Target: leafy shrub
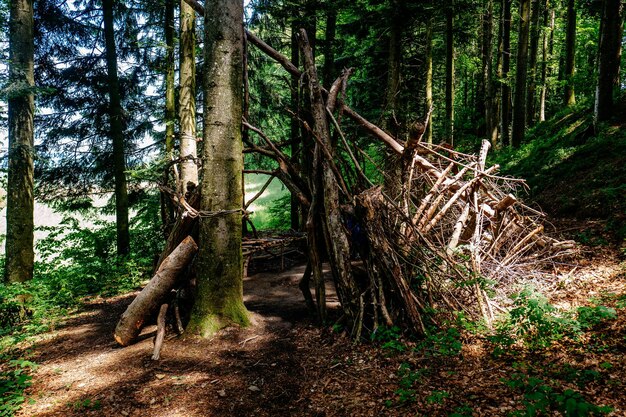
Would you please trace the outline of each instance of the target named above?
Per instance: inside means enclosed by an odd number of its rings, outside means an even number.
[[[499,355],[518,341],[522,342],[529,350],[534,350],[548,347],[555,341],[559,340],[566,336],[574,336],[580,332],[580,324],[572,318],[570,314],[560,312],[542,295],[534,292],[529,287],[514,296],[514,306],[510,311],[507,318],[497,324],[495,334],[488,339],[496,345],[495,355]]]
[[[569,389],[559,392],[539,378],[525,375],[521,373],[513,373],[510,379],[502,379],[502,381],[512,389],[523,392],[523,399],[522,403],[525,409],[515,411],[510,415],[522,417],[529,416],[546,415],[551,410],[560,412],[564,415],[573,417],[594,416],[599,416],[607,414],[611,412],[613,408],[606,406],[598,406],[591,403],[586,400],[583,395],[576,391]]]
[[[398,352],[402,352],[406,350],[407,346],[400,340],[402,336],[401,329],[396,326],[390,327],[380,326],[376,331],[372,333],[371,338],[372,341],[382,342],[381,348],[386,349],[393,350]]]
[[[434,333],[428,334],[424,340],[420,342],[417,348],[420,349],[424,349],[426,353],[435,356],[456,356],[460,354],[462,347],[462,343],[460,339],[461,334],[460,334],[459,330],[453,327],[449,327],[449,328],[438,331]]]
[[[586,307],[579,307],[577,310],[577,319],[580,324],[581,328],[585,329],[589,329],[600,324],[600,323],[611,320],[615,320],[617,316],[615,309],[599,305],[600,306]]]
[[[288,230],[291,226],[291,194],[285,194],[280,197],[272,201],[267,209],[267,212],[269,216],[269,219],[265,227],[271,230]]]
[[[23,359],[16,359],[14,360],[9,360],[6,370],[0,372],[0,415],[5,416],[11,416],[20,408],[21,404],[25,401],[24,390],[30,386],[32,377],[28,374],[38,366],[34,363]]]

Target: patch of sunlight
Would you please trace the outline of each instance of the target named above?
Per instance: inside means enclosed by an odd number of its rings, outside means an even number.
[[[576,122],[571,124],[568,128],[565,129],[565,134],[568,135],[572,134],[575,130],[583,124],[585,120],[584,118],[581,118],[576,121]]]
[[[253,213],[250,218],[257,229],[263,230],[270,221],[271,217],[269,210],[273,202],[279,199],[290,192],[285,187],[278,179],[274,178],[269,185],[264,191],[262,195],[253,202],[247,209]],[[244,180],[245,200],[248,201],[254,197],[268,181],[269,176],[264,174],[244,174]]]

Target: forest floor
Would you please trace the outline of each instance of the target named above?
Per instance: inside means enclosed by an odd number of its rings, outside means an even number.
[[[626,416],[626,306],[626,266],[618,250],[609,246],[587,248],[574,265],[555,272],[555,291],[548,295],[554,305],[568,307],[590,305],[594,299],[616,309],[618,318],[596,327],[579,341],[561,340],[538,352],[520,350],[497,357],[492,355],[493,347],[483,335],[462,331],[457,340],[463,344],[458,354],[444,350],[445,340],[434,339],[434,349],[418,349],[417,341],[391,339],[386,348],[379,343],[354,344],[345,334],[316,326],[309,318],[297,284],[305,267],[296,266],[282,272],[260,272],[245,280],[245,301],[255,324],[247,329],[226,328],[210,340],[167,338],[159,362],[151,359],[155,326],[147,327],[140,342],[125,348],[118,347],[111,336],[116,322],[136,293],[110,298],[91,298],[80,312],[69,317],[53,331],[44,335],[24,356],[40,365],[34,372],[32,386],[25,392],[29,399],[17,416],[396,416],[413,415],[436,416],[506,416],[517,410],[524,413],[533,407],[546,410],[548,415],[568,404],[579,407],[578,415],[584,415],[585,404],[608,405],[613,409],[610,415]],[[337,299],[328,287],[330,307],[337,306]]]

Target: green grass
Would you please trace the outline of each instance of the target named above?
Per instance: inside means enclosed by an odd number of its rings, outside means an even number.
[[[284,224],[284,217],[279,214],[285,212],[289,213],[289,190],[275,177],[271,183],[261,196],[247,209],[253,212],[250,219],[258,230],[277,229],[285,229],[289,227],[289,224]],[[245,196],[247,201],[259,192],[269,177],[263,174],[246,174],[244,178],[245,184]]]

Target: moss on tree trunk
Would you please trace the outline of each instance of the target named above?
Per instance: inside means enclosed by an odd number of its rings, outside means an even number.
[[[204,104],[203,161],[201,189],[201,211],[214,213],[242,208],[242,171],[243,167],[241,130],[242,102],[243,1],[207,0],[205,4],[205,91]],[[197,263],[197,294],[187,332],[204,337],[209,337],[221,328],[233,324],[244,326],[249,324],[248,313],[243,303],[243,261],[241,247],[241,212],[201,217],[200,222],[199,251]]]

